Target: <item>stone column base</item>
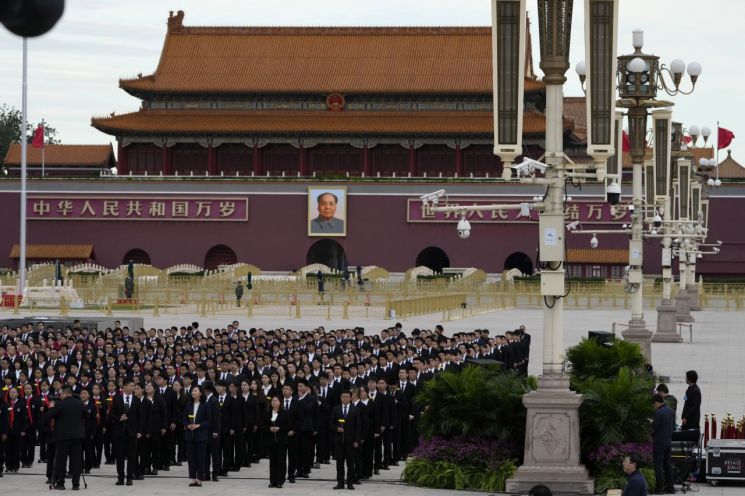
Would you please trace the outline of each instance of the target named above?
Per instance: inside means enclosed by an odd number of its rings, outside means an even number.
[[[547,486],[555,493],[594,494],[594,483],[587,470],[580,462],[579,414],[578,409],[582,401],[582,396],[568,389],[568,380],[567,376],[546,374],[539,379],[539,389],[523,396],[523,404],[527,407],[526,432],[524,464],[518,469],[513,478],[507,481],[506,491],[513,493],[527,493],[534,485],[543,484]]]
[[[676,307],[671,300],[663,300],[661,305],[657,307],[657,328],[655,333],[652,337],[652,342],[679,343],[683,341],[682,337],[678,334],[677,330]]]
[[[647,328],[644,319],[632,320],[629,322],[629,326],[622,334],[623,339],[630,342],[635,343],[639,345],[642,353],[648,363],[652,363],[651,339],[652,333]]]
[[[692,285],[687,287],[687,291],[689,299],[689,307],[691,311],[701,311],[700,301],[699,296],[699,289],[698,285]]]
[[[675,299],[676,313],[676,318],[677,322],[694,322],[694,318],[690,313],[690,302],[687,290],[681,289]]]

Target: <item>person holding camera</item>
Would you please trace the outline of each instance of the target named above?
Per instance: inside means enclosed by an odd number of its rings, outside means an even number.
[[[54,477],[54,490],[65,490],[65,475],[69,460],[72,478],[72,490],[79,490],[82,462],[82,442],[85,437],[85,422],[88,416],[85,407],[79,398],[73,396],[72,387],[63,385],[61,392],[61,399],[56,403],[50,414],[50,419],[54,421],[54,434],[56,446]]]

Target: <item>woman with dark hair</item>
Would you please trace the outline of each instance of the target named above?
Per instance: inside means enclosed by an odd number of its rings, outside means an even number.
[[[141,431],[144,437],[141,441],[144,445],[143,453],[145,458],[142,461],[144,467],[143,471],[144,475],[158,475],[158,470],[162,467],[161,453],[162,449],[161,444],[168,425],[167,410],[165,401],[158,392],[156,387],[151,381],[145,384],[145,396],[142,403],[142,426]]]
[[[185,409],[187,404],[191,398],[185,393],[182,380],[180,378],[173,381],[172,387],[174,394],[172,405],[172,412],[170,412],[170,428],[173,433],[174,446],[171,451],[170,455],[175,463],[172,464],[180,467],[185,459],[184,429],[183,418]]]
[[[191,479],[190,487],[201,487],[201,481],[207,477],[206,457],[207,449],[207,442],[210,434],[211,410],[203,399],[202,389],[198,386],[194,386],[191,391],[192,400],[185,407],[182,421],[185,431],[184,437],[188,461],[189,478]]]
[[[265,457],[266,449],[266,436],[262,424],[265,412],[269,409],[269,401],[265,395],[264,390],[258,380],[252,380],[250,386],[251,393],[254,398],[256,411],[255,415],[256,427],[254,430],[253,449],[253,462],[259,463],[261,459]]]
[[[281,408],[281,402],[279,397],[275,396],[270,403],[270,408],[266,413],[264,417],[264,428],[267,434],[270,464],[270,488],[282,488],[286,469],[287,448],[288,440],[287,436],[290,426],[290,421],[288,413]]]

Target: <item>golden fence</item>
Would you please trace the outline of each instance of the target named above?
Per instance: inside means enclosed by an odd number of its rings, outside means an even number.
[[[64,282],[76,290],[78,301],[60,298],[52,302],[46,301],[11,302],[4,307],[5,311],[57,309],[62,313],[91,311],[111,315],[124,312],[145,315],[179,314],[216,315],[259,315],[296,318],[307,316],[333,318],[401,318],[427,314],[441,314],[444,321],[468,317],[496,310],[510,308],[540,309],[544,304],[538,279],[494,282],[485,282],[481,274],[472,278],[413,280],[380,279],[359,285],[353,280],[350,284],[329,276],[325,281],[323,294],[318,292],[317,281],[310,278],[254,278],[252,290],[245,290],[239,307],[236,296],[234,282],[231,278],[197,275],[165,275],[138,277],[132,296],[127,299],[121,272],[102,275],[72,275]],[[629,309],[631,296],[620,281],[568,281],[564,307],[568,309]],[[745,309],[745,283],[719,283],[710,281],[700,284],[699,300],[701,307],[709,310],[738,311]],[[643,286],[645,308],[653,309],[661,302],[661,283],[649,280]],[[11,293],[15,280],[13,274],[0,278],[3,292]],[[44,267],[39,273],[46,276],[49,269]]]

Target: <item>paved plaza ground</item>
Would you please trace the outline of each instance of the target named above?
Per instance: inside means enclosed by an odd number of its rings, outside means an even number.
[[[698,370],[703,398],[702,413],[716,412],[719,417],[728,412],[740,417],[745,411],[745,320],[742,314],[735,312],[700,311],[694,313],[693,342],[689,344],[687,330],[683,344],[653,344],[653,366],[658,373],[670,377],[670,390],[681,402],[685,391],[684,372],[690,369]],[[333,466],[326,465],[314,472],[310,480],[298,480],[297,484],[286,484],[281,491],[268,488],[268,461],[216,483],[206,482],[201,489],[188,488],[184,467],[176,468],[160,477],[136,483],[133,489],[139,493],[159,496],[191,491],[209,494],[244,492],[248,494],[331,494],[334,483],[335,473]],[[242,314],[201,317],[194,315],[164,315],[157,317],[144,315],[146,327],[160,327],[200,322],[200,327],[223,326],[234,320],[239,320],[242,327],[287,328],[301,330],[311,329],[321,325],[329,329],[363,326],[367,333],[376,333],[394,322],[389,320],[349,320],[317,318],[296,319],[272,317],[256,317],[249,320]],[[515,309],[491,312],[479,316],[443,323],[447,333],[480,328],[490,329],[494,335],[524,324],[532,337],[530,373],[537,376],[541,371],[542,329],[542,311]],[[571,346],[592,330],[610,331],[613,323],[625,324],[630,316],[628,310],[568,310],[565,315],[565,346]],[[358,487],[355,494],[411,496],[455,493],[404,486],[400,481],[401,467],[394,467],[373,480]],[[0,494],[38,494],[48,492],[40,466],[16,474],[7,474],[0,481]],[[108,496],[133,490],[114,486],[113,466],[106,466],[88,478],[89,491]],[[703,496],[732,496],[745,494],[745,486],[734,485],[713,487],[703,483],[698,489]],[[431,328],[440,321],[441,315],[428,315],[401,320],[406,333],[415,328]],[[645,317],[649,326],[653,328],[656,322],[656,312],[647,310]],[[10,312],[1,312],[0,317],[11,317]]]

